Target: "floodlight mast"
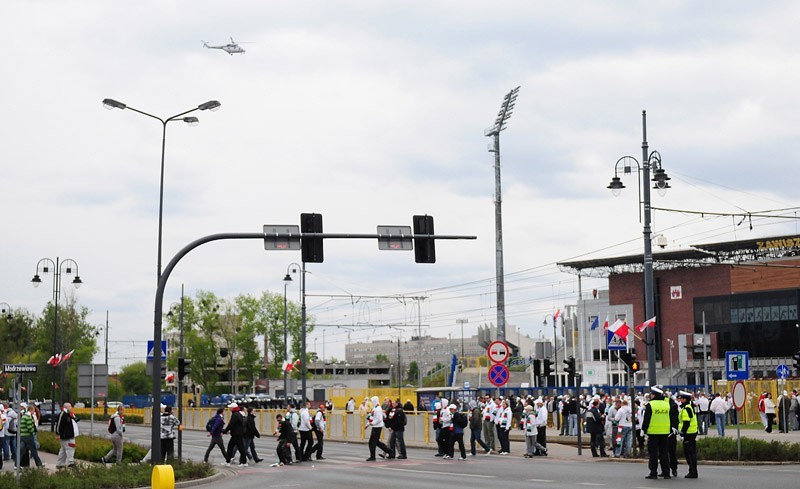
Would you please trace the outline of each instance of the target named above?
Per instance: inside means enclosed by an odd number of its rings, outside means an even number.
[[[494,153],[495,194],[496,268],[496,298],[497,320],[497,339],[505,342],[505,310],[504,287],[503,247],[502,234],[502,208],[500,162],[499,138],[500,132],[504,130],[514,108],[520,86],[517,86],[505,95],[499,112],[494,125],[485,131],[485,136],[493,138],[493,144],[488,151]]]

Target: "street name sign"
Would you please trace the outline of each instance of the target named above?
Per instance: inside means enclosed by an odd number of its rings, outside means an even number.
[[[6,373],[37,373],[37,364],[3,364],[3,371]]]

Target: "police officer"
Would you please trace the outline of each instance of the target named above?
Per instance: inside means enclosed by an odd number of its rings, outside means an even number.
[[[670,467],[673,478],[678,476],[677,439],[678,435],[677,431],[672,431],[668,439],[668,449],[670,460]],[[674,396],[665,396],[670,405],[670,409],[671,425],[677,427],[679,424],[679,418],[680,408]]]
[[[643,432],[649,437],[647,443],[649,455],[649,474],[645,479],[657,479],[659,462],[661,469],[661,478],[670,479],[670,463],[668,447],[669,443],[669,436],[677,434],[677,415],[673,418],[670,414],[671,408],[669,401],[665,400],[663,387],[659,385],[650,387],[650,394],[651,398],[645,409],[642,427]]]
[[[695,479],[698,478],[697,467],[697,452],[696,439],[698,432],[698,417],[695,415],[691,400],[693,396],[689,393],[681,390],[679,394],[682,405],[679,418],[679,428],[683,441],[683,447],[689,471],[685,478]]]

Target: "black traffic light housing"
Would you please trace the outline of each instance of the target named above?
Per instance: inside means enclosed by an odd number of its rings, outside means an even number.
[[[551,365],[552,367],[553,362],[551,359],[547,358],[543,360],[544,362],[544,368],[543,375],[546,377],[551,375],[552,374],[552,370]]]
[[[793,355],[794,364],[793,367],[797,370],[797,374],[800,375],[800,351],[797,352],[797,353]]]
[[[181,380],[187,375],[191,374],[191,359],[179,358],[178,361],[178,376]]]
[[[415,263],[435,263],[436,259],[435,252],[435,239],[419,238],[415,237],[414,241]],[[420,235],[434,235],[434,221],[432,216],[424,215],[413,215],[413,232],[415,236]]]
[[[323,238],[309,238],[303,237],[301,247],[302,261],[306,263],[322,263],[324,258],[323,251]],[[301,233],[323,233],[322,215],[314,213],[301,213]]]
[[[625,365],[628,371],[634,373],[639,371],[639,363],[636,359],[636,354],[632,352],[624,351],[619,351],[618,354],[619,358]]]
[[[572,355],[566,359],[562,362],[566,365],[565,370],[565,372],[570,375],[574,375],[576,372],[575,359]]]
[[[541,376],[541,360],[539,359],[535,359],[534,358],[533,363],[534,374],[537,378]]]

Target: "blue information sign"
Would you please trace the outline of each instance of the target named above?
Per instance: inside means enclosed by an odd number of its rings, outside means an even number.
[[[788,366],[783,364],[780,364],[776,369],[776,373],[778,378],[781,379],[785,379],[789,377],[790,375],[790,370]]]
[[[726,380],[749,380],[749,352],[745,351],[730,351],[726,353]]]
[[[627,344],[626,340],[611,331],[607,331],[607,349],[611,351],[623,351],[627,350]]]
[[[154,360],[154,340],[148,340],[147,345],[147,355],[146,360]],[[167,341],[162,339],[161,344],[161,360],[166,360]]]

